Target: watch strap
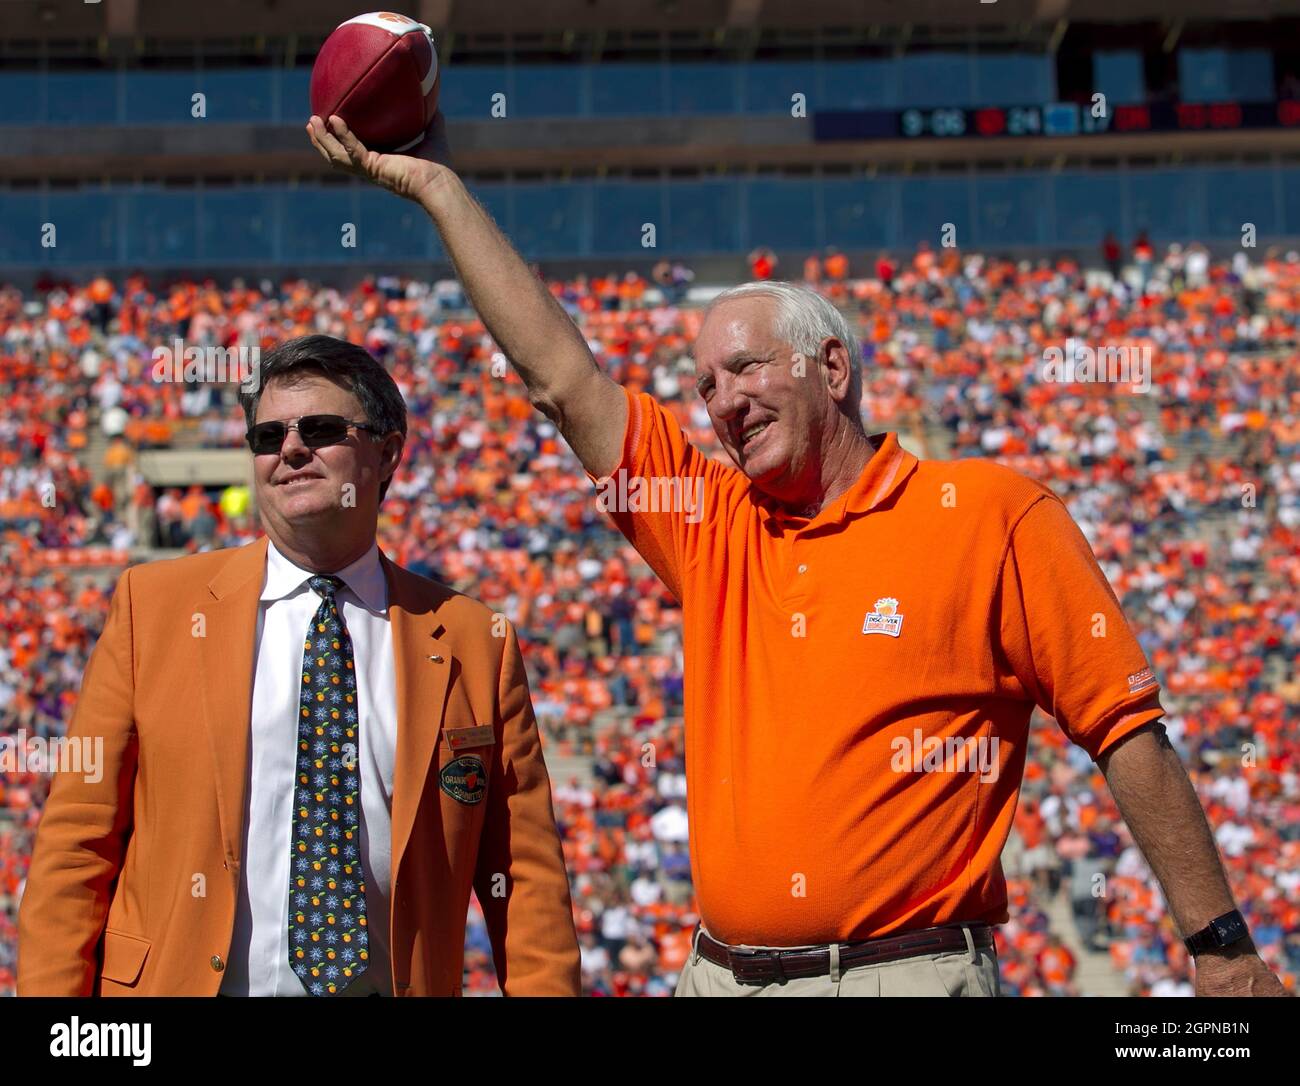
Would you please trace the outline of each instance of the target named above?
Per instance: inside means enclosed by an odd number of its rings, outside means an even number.
[[[1244,918],[1237,909],[1214,919],[1204,928],[1185,939],[1184,943],[1190,953],[1194,956],[1200,953],[1230,945],[1248,936],[1249,932]]]

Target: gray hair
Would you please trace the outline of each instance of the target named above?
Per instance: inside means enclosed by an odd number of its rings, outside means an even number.
[[[843,410],[854,420],[860,420],[862,389],[862,353],[860,341],[842,312],[823,295],[809,288],[782,282],[754,281],[724,290],[712,299],[705,311],[705,316],[721,303],[732,300],[759,297],[772,298],[777,305],[773,325],[774,334],[810,359],[816,359],[822,342],[830,336],[842,343],[847,351],[850,368],[850,390]]]

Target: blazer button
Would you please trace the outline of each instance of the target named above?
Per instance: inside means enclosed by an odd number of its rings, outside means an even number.
[[[213,955],[210,960],[210,964],[213,970],[219,972],[224,971],[224,963],[221,957],[216,955]]]

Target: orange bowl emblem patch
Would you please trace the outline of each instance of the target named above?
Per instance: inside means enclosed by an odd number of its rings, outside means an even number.
[[[487,775],[481,759],[473,755],[464,755],[455,759],[441,769],[439,776],[441,790],[459,802],[468,805],[480,803],[485,794]]]

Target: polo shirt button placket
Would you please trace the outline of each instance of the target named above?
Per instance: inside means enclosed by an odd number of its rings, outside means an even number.
[[[811,543],[797,530],[791,539],[788,560],[786,590],[787,604],[797,612],[803,613],[813,586],[808,575],[809,569],[806,552]]]

